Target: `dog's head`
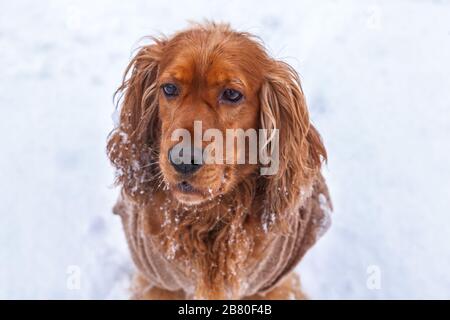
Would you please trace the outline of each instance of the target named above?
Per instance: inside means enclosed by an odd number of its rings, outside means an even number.
[[[269,205],[279,209],[295,202],[301,186],[307,185],[320,168],[322,159],[326,157],[325,149],[317,132],[310,123],[307,108],[297,73],[287,64],[269,57],[262,45],[250,34],[232,31],[227,25],[208,24],[195,26],[168,39],[155,39],[153,44],[142,47],[132,60],[125,74],[124,82],[119,89],[124,95],[120,116],[120,125],[113,131],[108,144],[109,156],[119,172],[118,179],[130,196],[143,198],[154,188],[166,188],[180,202],[187,205],[199,204],[230,193],[243,181],[252,177],[264,186]],[[244,144],[239,145],[234,137],[231,146],[226,130],[234,129],[257,133],[258,156],[263,148],[268,155],[278,152],[276,170],[269,175],[259,176],[262,163],[249,161],[255,151],[250,144],[252,134],[248,134]],[[266,134],[267,141],[261,140],[260,134]],[[244,163],[236,161],[241,156],[245,159]],[[214,157],[215,161],[207,161],[207,157]]]

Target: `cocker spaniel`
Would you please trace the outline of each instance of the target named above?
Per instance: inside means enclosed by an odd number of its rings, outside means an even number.
[[[328,190],[320,171],[327,154],[319,134],[310,122],[304,95],[296,71],[286,63],[271,58],[258,40],[249,33],[233,31],[228,25],[208,23],[193,26],[168,38],[153,38],[153,43],[140,48],[126,70],[123,82],[119,88],[120,122],[110,135],[107,147],[109,157],[116,170],[116,183],[121,186],[121,194],[113,211],[121,217],[131,253],[138,270],[133,284],[133,298],[157,299],[304,299],[298,278],[293,270],[305,253],[326,229],[331,205]],[[228,130],[263,130],[270,137],[257,148],[271,154],[278,153],[276,169],[269,174],[261,174],[262,163],[235,163],[236,155],[244,153],[244,160],[249,160],[251,151],[245,146],[217,149],[209,154],[219,154],[228,161],[207,163],[197,159],[196,151],[204,151],[208,141],[202,141],[193,148],[183,149],[188,161],[180,161],[183,152],[173,152],[180,140],[173,139],[173,132],[180,129],[196,136],[195,124],[201,122],[200,135],[210,129],[224,133]],[[221,153],[230,150],[235,151],[231,157]]]

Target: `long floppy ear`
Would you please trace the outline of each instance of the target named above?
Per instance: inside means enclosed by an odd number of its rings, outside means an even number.
[[[116,169],[116,183],[122,185],[123,189],[129,196],[137,198],[151,188],[156,182],[159,141],[160,127],[158,113],[157,88],[156,81],[164,44],[164,40],[154,39],[155,43],[141,48],[128,65],[121,85],[116,92],[115,96],[119,95],[118,105],[122,100],[119,124],[111,133],[108,139],[107,150],[109,158]]]
[[[275,174],[266,176],[265,187],[267,196],[265,200],[265,215],[270,214],[268,223],[278,218],[281,222],[289,223],[288,215],[296,211],[300,203],[301,196],[309,191],[310,187],[320,170],[322,161],[327,159],[326,150],[317,131],[310,122],[306,103],[297,72],[289,65],[280,61],[274,61],[271,70],[268,74],[260,92],[261,110],[261,128],[269,130],[278,129],[279,137],[278,149],[279,153],[279,168]]]

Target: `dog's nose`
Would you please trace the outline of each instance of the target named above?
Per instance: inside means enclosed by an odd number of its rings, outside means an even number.
[[[169,150],[168,158],[171,164],[177,172],[186,175],[191,174],[197,171],[202,165],[202,152],[199,150],[186,151],[186,149],[181,149],[173,148]]]

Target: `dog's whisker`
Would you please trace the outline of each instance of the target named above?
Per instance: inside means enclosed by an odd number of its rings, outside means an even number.
[[[159,161],[154,161],[156,162],[149,162],[145,165],[143,165],[139,167],[140,169],[149,167],[155,165],[159,165]]]

